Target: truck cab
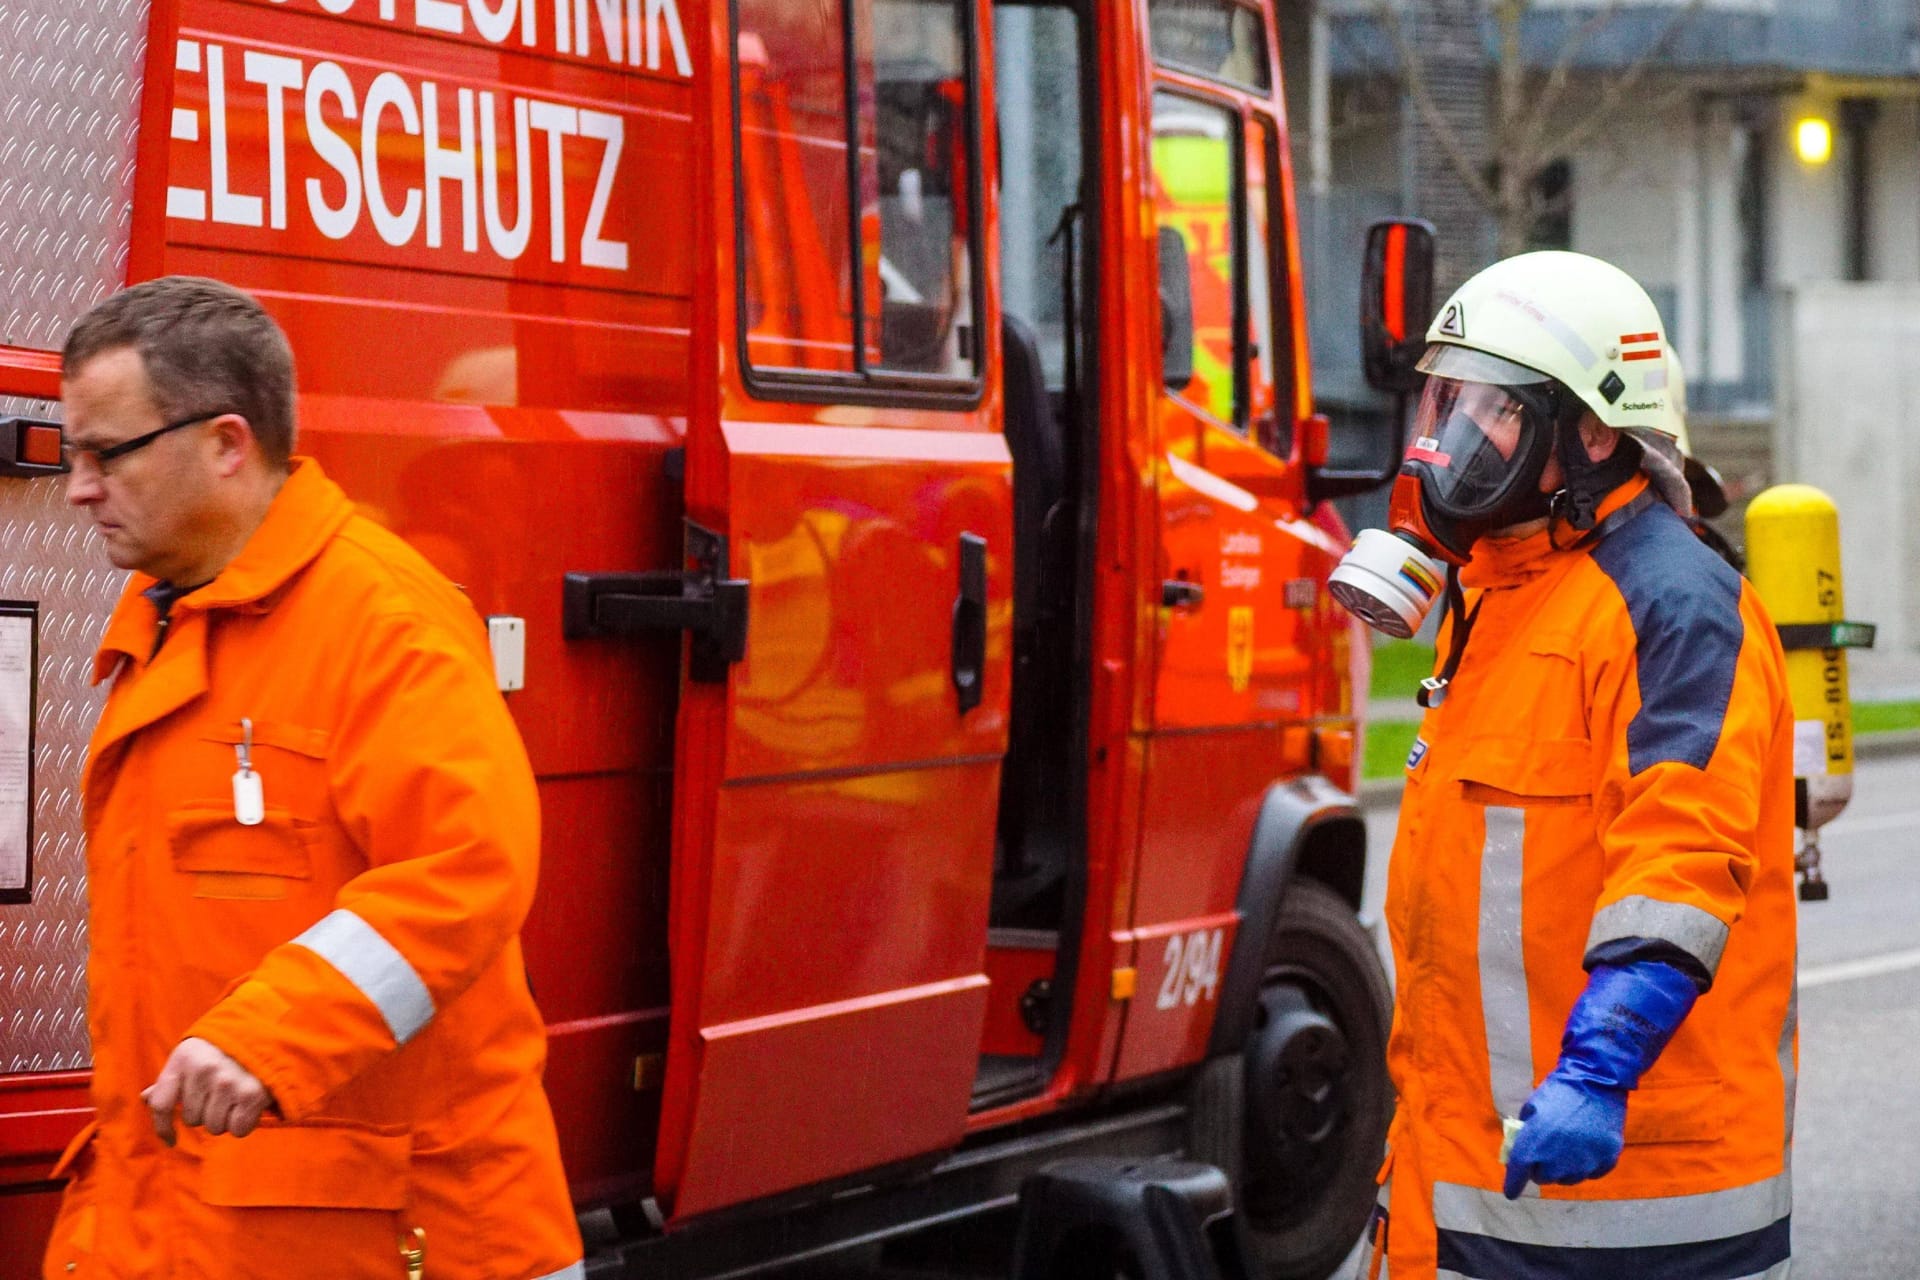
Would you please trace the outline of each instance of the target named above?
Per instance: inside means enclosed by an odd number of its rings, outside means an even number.
[[[7,52],[57,64],[46,91],[94,78],[105,129],[53,110],[26,126],[89,162],[49,176],[32,271],[50,286],[9,300],[0,382],[13,431],[57,429],[58,344],[86,304],[132,279],[211,274],[255,293],[288,330],[300,365],[300,449],[463,587],[500,640],[504,689],[539,775],[545,818],[541,889],[523,936],[551,1044],[547,1082],[596,1272],[728,1274],[1003,1207],[1021,1175],[1067,1153],[1198,1154],[1231,1172],[1260,1267],[1271,1277],[1326,1276],[1362,1229],[1391,1104],[1384,1068],[1389,990],[1359,911],[1367,848],[1355,801],[1367,643],[1325,591],[1348,537],[1329,500],[1392,474],[1332,472],[1326,420],[1314,414],[1274,12],[1253,0],[633,0],[156,0],[81,19],[68,40],[16,26]],[[0,474],[13,594],[36,621],[32,860],[0,899],[0,958],[11,1018],[0,1080],[0,1240],[36,1239],[50,1214],[52,1158],[85,1120],[84,868],[74,787],[95,693],[79,676],[119,584],[60,501],[58,465]],[[56,252],[57,208],[97,252]]]

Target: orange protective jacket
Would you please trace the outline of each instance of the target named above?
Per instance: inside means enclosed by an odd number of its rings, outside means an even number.
[[[1445,699],[1426,713],[1410,759],[1386,902],[1398,987],[1389,1063],[1399,1094],[1375,1233],[1392,1280],[1439,1276],[1499,1280],[1655,1275],[1681,1280],[1784,1275],[1789,1264],[1789,1157],[1796,1062],[1792,719],[1780,642],[1749,584],[1704,546],[1669,508],[1653,502],[1586,547],[1557,551],[1545,533],[1521,540],[1481,540],[1462,576],[1468,610],[1480,611]],[[1556,1063],[1565,1022],[1594,962],[1663,958],[1711,985],[1627,1102],[1625,1151],[1615,1171],[1584,1184],[1529,1188],[1518,1202],[1503,1198],[1502,1127]],[[1601,514],[1620,508],[1646,486],[1638,479],[1616,492]]]
[[[427,1276],[514,1279],[580,1275],[581,1248],[544,1088],[545,1032],[525,975],[517,932],[534,896],[539,840],[538,801],[528,757],[495,684],[481,623],[460,592],[404,543],[362,517],[312,460],[300,460],[242,553],[210,583],[177,600],[160,648],[150,579],[135,574],[108,625],[93,676],[113,680],[83,780],[90,900],[89,1014],[97,1122],[62,1158],[71,1183],[47,1252],[47,1277],[404,1277],[403,1243],[424,1241]],[[177,1148],[162,1147],[139,1095],[186,1036],[210,1040],[269,1087],[278,1109],[245,1139],[180,1126]],[[239,824],[233,781],[248,723],[265,820]]]

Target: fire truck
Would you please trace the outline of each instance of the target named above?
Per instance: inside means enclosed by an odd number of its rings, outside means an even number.
[[[299,361],[300,449],[461,586],[488,623],[499,680],[540,778],[546,845],[525,953],[551,1041],[546,1078],[595,1274],[729,1275],[1008,1207],[1024,1176],[1063,1156],[1191,1154],[1229,1169],[1257,1264],[1270,1277],[1324,1277],[1361,1232],[1392,1100],[1382,1064],[1390,994],[1360,908],[1367,842],[1354,800],[1368,652],[1325,588],[1348,537],[1329,499],[1381,484],[1397,462],[1335,468],[1342,442],[1313,408],[1273,5],[1251,0],[30,0],[0,14],[8,78],[0,183],[0,1028],[0,1277],[37,1275],[60,1149],[87,1122],[86,891],[76,782],[100,695],[85,673],[121,581],[61,494],[58,348],[75,318],[124,283],[175,273],[217,276],[257,295],[289,332]],[[1374,311],[1398,338],[1424,265],[1401,229]]]

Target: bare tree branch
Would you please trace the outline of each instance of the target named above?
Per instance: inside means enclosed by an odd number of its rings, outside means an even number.
[[[1589,40],[1612,24],[1621,7],[1622,0],[1607,0],[1606,4],[1585,20],[1562,44],[1538,92],[1531,115],[1531,124],[1526,141],[1530,148],[1537,147],[1547,122],[1557,109],[1569,82],[1572,64]]]
[[[1602,93],[1594,107],[1540,152],[1549,158],[1573,152],[1613,119],[1614,114],[1681,26],[1701,7],[1702,0],[1689,0],[1673,12],[1655,37]]]
[[[1398,56],[1409,93],[1423,121],[1439,142],[1450,163],[1462,181],[1480,202],[1491,210],[1497,206],[1498,195],[1480,170],[1480,164],[1470,153],[1433,98],[1425,77],[1423,60],[1408,41],[1393,0],[1382,0],[1376,10],[1387,29]]]

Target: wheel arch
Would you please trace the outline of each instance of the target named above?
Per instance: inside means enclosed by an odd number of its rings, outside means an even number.
[[[1366,851],[1366,828],[1355,799],[1320,775],[1307,775],[1270,786],[1255,822],[1236,905],[1240,918],[1207,1051],[1210,1058],[1240,1053],[1252,1028],[1259,989],[1265,970],[1266,948],[1284,893],[1297,875],[1321,881],[1358,911],[1364,882]]]

